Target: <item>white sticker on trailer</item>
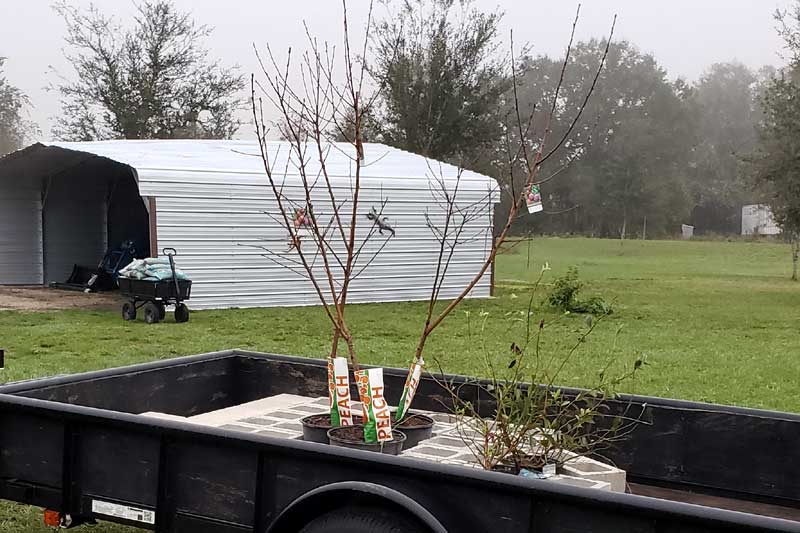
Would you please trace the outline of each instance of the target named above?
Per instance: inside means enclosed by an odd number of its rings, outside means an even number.
[[[92,500],[92,512],[95,513],[118,518],[155,525],[155,515],[154,511],[97,500]]]

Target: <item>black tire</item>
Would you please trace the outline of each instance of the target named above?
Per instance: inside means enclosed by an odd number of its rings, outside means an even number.
[[[144,319],[146,323],[151,324],[158,323],[160,320],[160,311],[158,305],[153,302],[149,302],[144,305]]]
[[[376,507],[352,507],[339,510],[334,510],[315,519],[300,530],[300,533],[430,533],[428,529],[398,513]]]
[[[160,320],[163,321],[166,317],[166,307],[164,303],[158,302],[157,303],[157,304],[159,311]]]
[[[132,321],[136,319],[136,309],[135,305],[131,302],[125,302],[122,307],[122,316],[124,320],[128,321]]]
[[[186,305],[182,303],[177,303],[174,314],[175,315],[175,319],[177,323],[184,323],[189,321],[189,311]]]

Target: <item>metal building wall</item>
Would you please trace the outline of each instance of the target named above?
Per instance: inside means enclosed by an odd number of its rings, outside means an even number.
[[[285,267],[285,257],[279,255],[289,249],[287,232],[264,211],[276,216],[278,212],[265,176],[256,143],[241,141],[114,141],[103,143],[78,143],[61,145],[67,148],[90,151],[130,165],[137,170],[140,195],[156,197],[158,248],[173,247],[179,251],[178,265],[194,278],[191,308],[283,306],[318,304],[317,297],[310,282]],[[428,299],[435,270],[439,244],[426,224],[425,213],[440,224],[445,218],[432,190],[432,176],[440,177],[452,192],[458,170],[415,155],[379,145],[366,145],[367,164],[364,168],[358,222],[360,237],[369,231],[371,223],[364,217],[371,207],[379,209],[382,200],[389,199],[384,211],[398,233],[353,283],[348,300],[353,303]],[[457,249],[440,297],[444,299],[456,296],[479,269],[491,244],[491,206],[497,199],[496,183],[487,177],[467,172],[460,178],[458,199],[461,206],[485,204],[484,213],[466,228],[473,240]],[[287,159],[287,144],[275,143],[268,148],[288,197],[300,201],[304,196],[295,162]],[[325,161],[339,200],[351,195],[352,159],[334,147]],[[319,220],[332,212],[326,190],[319,184],[312,200]],[[472,292],[471,297],[488,297],[491,282],[488,273]],[[383,242],[375,237],[362,254],[362,267],[370,252]],[[310,157],[308,175],[315,175],[319,164]]]
[[[41,196],[40,183],[16,179],[16,176],[0,180],[0,284],[16,285],[41,284],[43,275],[42,258],[42,239]]]
[[[782,232],[775,222],[770,207],[766,205],[758,204],[747,205],[742,207],[742,235],[778,235]]]
[[[45,194],[44,213],[44,282],[48,283],[52,281],[65,282],[72,271],[74,264],[90,267],[95,267],[103,257],[106,247],[107,233],[105,200],[108,186],[104,178],[91,172],[86,173],[76,172],[57,177],[51,181]]]

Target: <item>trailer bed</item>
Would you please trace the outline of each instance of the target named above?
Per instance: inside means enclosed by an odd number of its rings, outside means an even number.
[[[0,386],[0,498],[57,510],[78,522],[95,517],[162,532],[236,532],[299,531],[307,521],[336,507],[379,507],[413,516],[421,531],[604,532],[800,531],[800,465],[796,443],[800,441],[800,418],[796,415],[642,397],[626,397],[621,400],[645,405],[652,424],[641,427],[608,455],[627,472],[633,494],[618,494],[454,466],[436,464],[194,424],[178,419],[160,419],[140,413],[155,412],[189,418],[284,393],[315,397],[326,395],[326,368],[323,361],[239,351],[227,351],[88,373]],[[432,379],[422,379],[414,407],[441,412],[446,395]],[[396,404],[406,370],[385,369],[388,402]],[[489,412],[492,407],[477,387],[462,389]]]

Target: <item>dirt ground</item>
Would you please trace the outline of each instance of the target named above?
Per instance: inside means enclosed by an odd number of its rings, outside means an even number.
[[[39,286],[0,286],[0,310],[42,311],[66,309],[113,309],[121,305],[121,299],[117,293],[85,293],[55,289]]]

